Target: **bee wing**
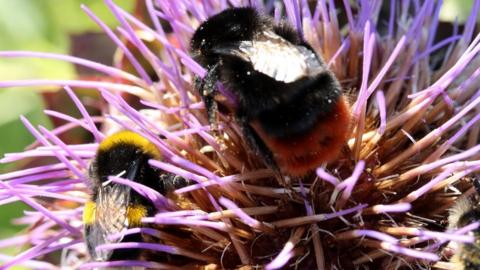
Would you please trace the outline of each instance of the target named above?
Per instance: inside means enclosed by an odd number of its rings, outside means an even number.
[[[110,234],[117,233],[128,227],[127,210],[130,199],[130,188],[120,185],[113,185],[109,186],[101,187],[97,200],[97,205],[96,218],[101,228],[105,230],[106,233]]]
[[[286,83],[290,83],[309,75],[320,66],[320,64],[315,54],[307,48],[293,44],[272,32],[267,31],[262,33],[259,37],[251,41],[242,41],[234,46],[229,46],[213,49],[218,53],[232,55],[239,57],[246,61],[251,63],[254,69],[278,81]]]
[[[94,259],[104,261],[109,259],[113,251],[111,250],[95,250],[96,247],[103,244],[116,243],[120,242],[123,237],[112,240],[108,236],[120,232],[128,227],[127,209],[130,199],[130,188],[119,185],[108,185],[100,188],[96,202],[95,223],[88,228],[86,235],[90,250],[93,255]]]

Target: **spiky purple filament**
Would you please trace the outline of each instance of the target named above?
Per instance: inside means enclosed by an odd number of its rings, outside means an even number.
[[[34,247],[12,258],[0,254],[0,260],[8,261],[1,269],[17,264],[23,264],[39,268],[54,268],[49,263],[32,260],[38,256],[67,247],[72,248],[82,242],[80,230],[81,206],[67,210],[48,208],[35,200],[40,196],[81,204],[86,200],[85,173],[89,161],[95,154],[97,144],[66,145],[58,138],[58,134],[75,126],[80,126],[92,133],[97,143],[105,136],[95,125],[109,121],[117,123],[121,128],[134,130],[152,141],[166,157],[165,161],[150,160],[152,166],[184,177],[197,183],[175,191],[179,195],[187,195],[194,191],[204,191],[212,207],[219,213],[232,211],[228,216],[214,217],[204,210],[184,210],[162,212],[143,219],[145,224],[211,229],[226,233],[244,262],[250,260],[233,232],[235,218],[255,230],[267,225],[279,228],[294,228],[294,236],[281,247],[266,266],[269,270],[285,267],[295,256],[293,251],[307,224],[317,234],[325,220],[335,219],[350,222],[365,216],[408,213],[415,203],[431,192],[440,190],[451,178],[458,179],[478,170],[478,144],[455,155],[448,151],[478,124],[479,115],[473,115],[480,100],[478,89],[470,99],[459,104],[449,91],[454,82],[478,58],[480,35],[472,41],[476,14],[480,7],[480,0],[475,2],[463,33],[454,35],[434,44],[441,2],[425,1],[421,5],[416,1],[390,5],[387,36],[392,42],[378,71],[374,69],[375,52],[384,44],[373,17],[380,7],[380,2],[360,1],[359,9],[354,12],[348,1],[343,1],[350,35],[340,37],[335,48],[329,48],[327,63],[332,69],[343,63],[354,43],[356,34],[363,39],[360,89],[354,108],[356,134],[354,142],[355,163],[346,178],[324,167],[317,169],[317,176],[330,184],[335,193],[343,192],[341,197],[332,196],[331,206],[336,202],[337,209],[327,214],[319,214],[310,201],[311,187],[296,184],[290,189],[262,189],[244,182],[254,180],[260,182],[272,178],[273,173],[265,168],[243,172],[243,159],[225,152],[225,159],[237,172],[221,176],[209,167],[211,160],[185,142],[184,137],[198,135],[219,153],[220,146],[209,132],[204,121],[199,120],[197,112],[204,107],[193,96],[189,88],[194,75],[204,77],[206,70],[188,56],[188,39],[197,24],[227,6],[227,2],[163,1],[146,0],[147,9],[155,27],[155,31],[108,0],[107,5],[121,24],[118,33],[133,44],[154,67],[157,74],[165,77],[168,82],[159,84],[152,81],[137,59],[114,32],[86,7],[81,7],[116,43],[134,67],[140,78],[121,70],[78,58],[47,53],[29,52],[0,52],[0,57],[35,57],[61,60],[85,66],[126,81],[130,84],[69,80],[33,80],[0,82],[0,87],[57,85],[64,87],[83,117],[79,120],[50,110],[44,113],[69,121],[68,125],[53,131],[31,125],[26,118],[20,118],[42,146],[20,153],[7,154],[0,162],[6,163],[31,157],[56,157],[60,163],[26,169],[1,175],[0,205],[21,200],[34,208],[37,212],[29,212],[17,222],[24,224],[40,224],[27,235],[0,241],[0,247],[27,244]],[[379,185],[387,185],[389,179],[395,179],[397,185],[424,175],[432,176],[402,198],[387,204],[365,204],[355,201],[355,188],[362,183],[362,176],[367,174],[371,164],[359,160],[364,159],[360,151],[365,139],[367,109],[375,92],[378,110],[378,127],[374,142],[389,138],[389,133],[405,124],[413,116],[428,109],[440,96],[449,107],[456,109],[448,120],[436,126],[422,138],[416,139],[411,147],[378,171],[385,172],[384,178],[377,180]],[[435,82],[410,90],[411,105],[401,112],[392,115],[391,97],[385,85],[388,77],[407,82],[418,80],[415,72],[396,75],[397,70],[414,70],[444,46],[464,48],[456,60]],[[333,1],[319,1],[312,14],[305,1],[284,0],[287,18],[318,51],[325,48],[319,34],[332,39],[331,33],[340,32]],[[307,216],[264,222],[248,211],[261,215],[273,209],[266,209],[256,212],[241,205],[241,196],[235,198],[225,197],[218,199],[209,192],[210,187],[231,192],[233,187],[243,187],[278,199],[289,192],[302,198]],[[418,243],[433,239],[435,242],[420,250],[402,246],[396,237],[373,229],[365,228],[353,231],[355,238],[370,237],[381,249],[412,258],[438,260],[437,249],[446,241],[472,241],[471,237],[463,235],[470,230],[444,233],[417,229],[408,235],[419,237]],[[181,119],[183,127],[173,132],[131,107],[120,95],[123,91],[138,96],[145,105]],[[85,87],[97,89],[110,107],[120,113],[91,117],[70,88]],[[421,164],[396,176],[393,169],[409,157],[433,144],[434,138],[449,138]],[[128,180],[112,177],[112,181],[127,185],[154,202],[158,209],[172,209],[171,203],[158,192]],[[162,269],[175,269],[172,265],[142,261],[86,262],[81,269],[109,266],[141,266]],[[141,29],[153,35],[166,51],[165,59],[155,55],[135,33],[134,29]],[[173,252],[176,247],[147,243],[121,243],[98,248],[145,248]],[[166,84],[176,89],[180,102],[175,105],[164,105],[158,95],[166,89]],[[458,86],[459,96],[476,82],[480,69],[474,66],[475,71]],[[254,1],[257,8],[269,12],[274,10],[278,20],[281,9],[271,1],[264,5],[259,1]],[[139,232],[156,236],[159,231],[149,228],[133,228],[113,237]],[[178,44],[172,44],[159,20],[168,20]],[[411,57],[399,60],[403,50],[411,51]],[[424,45],[418,42],[426,29],[428,33]],[[187,151],[197,162],[191,160],[178,148]],[[244,5],[244,1],[229,1],[236,6]],[[407,11],[414,8],[416,15],[412,17]],[[318,257],[318,238],[315,243],[315,252]],[[158,138],[159,134],[167,138],[169,143]],[[409,26],[401,32],[398,25]]]

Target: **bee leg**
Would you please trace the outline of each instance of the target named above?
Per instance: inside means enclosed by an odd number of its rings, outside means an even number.
[[[260,155],[266,165],[274,170],[275,173],[281,176],[280,170],[273,157],[272,153],[257,134],[253,128],[248,124],[248,120],[243,117],[239,117],[237,121],[238,121],[241,126],[243,133],[249,146],[254,149],[256,153]]]
[[[209,68],[207,73],[204,78],[196,77],[195,82],[195,87],[198,91],[204,102],[207,111],[209,123],[213,126],[217,126],[216,121],[218,110],[218,106],[214,98],[218,91],[216,85],[218,78],[218,68],[220,64],[216,63],[211,67]]]
[[[217,93],[216,89],[211,87],[211,83],[207,82],[208,78],[208,73],[203,79],[199,77],[195,77],[195,87],[198,91],[205,105],[206,111],[207,109],[208,120],[211,125],[215,124],[216,113],[218,112],[218,107],[214,99],[214,95]]]
[[[210,125],[213,135],[217,141],[220,145],[224,145],[222,138],[220,135],[218,124],[218,105],[215,99],[215,96],[218,92],[216,84],[218,81],[218,69],[221,63],[216,63],[208,69],[208,71],[204,78],[197,77],[195,80],[195,87],[199,92],[205,105],[207,112],[208,121]]]

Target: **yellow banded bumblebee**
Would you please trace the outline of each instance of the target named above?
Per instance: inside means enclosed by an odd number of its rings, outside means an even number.
[[[96,261],[107,261],[131,259],[137,259],[140,255],[141,250],[135,249],[101,250],[97,252],[96,247],[103,244],[123,242],[142,242],[142,234],[132,234],[124,236],[123,239],[111,240],[107,237],[126,229],[141,226],[141,218],[155,214],[155,208],[151,201],[139,194],[130,187],[108,181],[108,177],[117,175],[144,185],[165,194],[177,188],[185,186],[187,182],[184,178],[162,171],[149,165],[148,160],[153,159],[159,160],[163,157],[154,144],[139,134],[129,131],[121,131],[104,139],[100,144],[89,169],[89,176],[92,191],[91,198],[85,205],[83,216],[85,241],[91,258]]]
[[[350,131],[350,109],[346,98],[342,93],[339,82],[321,58],[291,25],[285,22],[277,23],[269,16],[260,14],[251,7],[227,9],[211,17],[200,25],[191,38],[191,53],[194,59],[207,69],[207,74],[203,79],[197,78],[196,87],[206,106],[209,120],[214,128],[218,110],[224,108],[233,112],[247,140],[254,150],[262,156],[267,165],[288,175],[303,176],[323,163],[331,161],[338,157]],[[233,96],[234,104],[222,101],[215,82],[221,82],[229,95]]]
[[[473,198],[464,198],[457,200],[454,206],[450,211],[449,220],[449,227],[452,229],[459,229],[475,222],[480,221],[480,183],[478,179],[474,179],[474,183],[477,193]],[[480,227],[470,232],[474,237],[475,241],[472,243],[455,243],[455,252],[450,261],[455,264],[455,269],[462,270],[476,270],[480,269]]]

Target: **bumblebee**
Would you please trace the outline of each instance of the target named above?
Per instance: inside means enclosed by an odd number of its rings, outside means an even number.
[[[253,7],[230,8],[208,19],[198,27],[191,40],[191,56],[208,71],[204,78],[197,78],[196,87],[205,104],[211,125],[215,128],[218,109],[224,107],[233,113],[247,141],[253,150],[261,156],[267,165],[287,175],[296,176],[303,176],[323,163],[335,160],[341,152],[350,131],[350,108],[338,81],[322,59],[291,25],[285,22],[277,23],[269,16],[259,14]],[[228,96],[233,96],[234,102],[224,102],[216,86],[216,82],[221,82],[228,92]]]
[[[450,211],[449,218],[449,227],[452,229],[458,229],[480,220],[480,201],[479,197],[480,187],[480,183],[478,179],[474,179],[474,184],[478,193],[472,198],[464,198],[457,200],[454,206]],[[462,270],[476,270],[480,269],[480,227],[470,232],[474,237],[475,241],[472,243],[455,243],[455,252],[450,261],[455,265],[455,269]]]
[[[121,131],[104,139],[100,144],[89,169],[89,176],[92,192],[90,200],[85,205],[83,214],[84,230],[84,236],[88,251],[92,259],[96,261],[109,261],[131,259],[137,259],[140,255],[141,249],[96,250],[96,247],[103,244],[123,242],[142,242],[142,234],[133,234],[125,236],[121,239],[110,240],[108,236],[129,228],[140,227],[142,217],[155,215],[155,208],[151,201],[139,194],[130,187],[108,181],[108,177],[117,175],[144,185],[165,194],[177,188],[187,186],[187,181],[183,178],[160,170],[149,165],[148,160],[153,159],[159,160],[163,157],[154,144],[139,134],[129,131]]]

